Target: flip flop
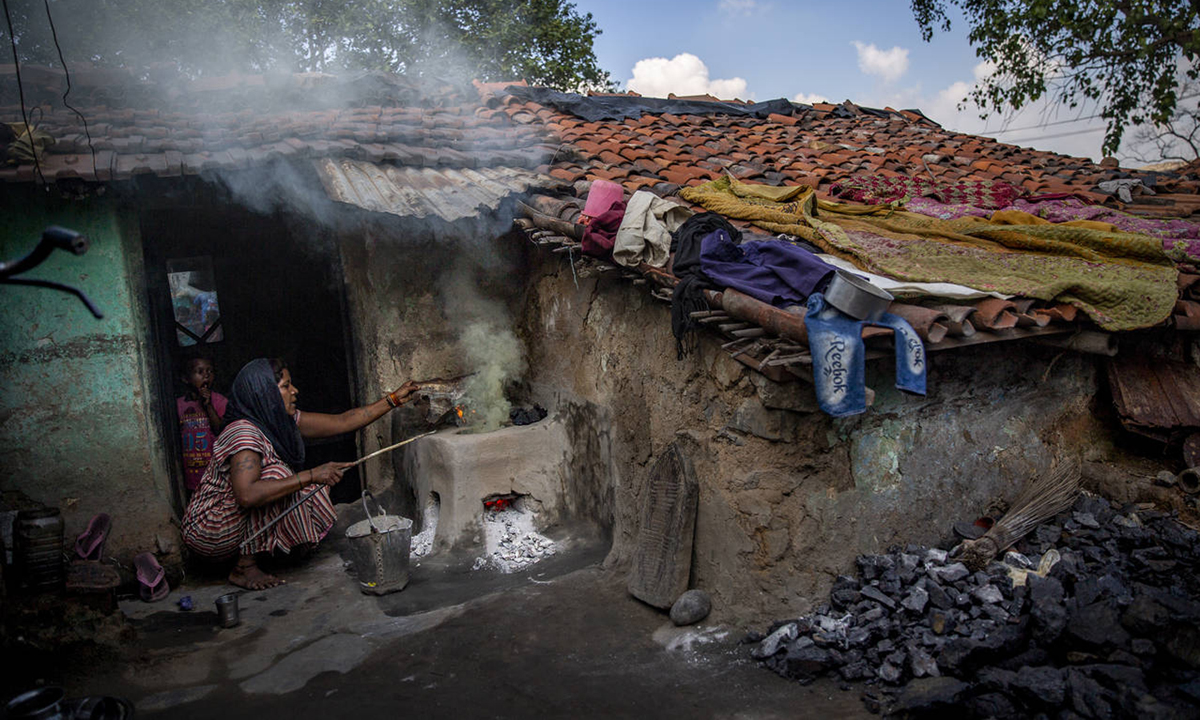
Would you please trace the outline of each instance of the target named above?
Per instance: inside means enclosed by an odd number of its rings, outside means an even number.
[[[112,526],[111,517],[106,513],[99,513],[91,518],[86,530],[77,537],[74,548],[79,559],[86,560],[101,560],[105,543]]]
[[[156,602],[166,597],[170,590],[165,578],[165,571],[151,552],[145,552],[136,556],[133,561],[139,585],[139,591],[143,600],[147,602]]]

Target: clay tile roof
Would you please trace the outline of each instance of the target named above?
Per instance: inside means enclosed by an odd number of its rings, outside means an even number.
[[[269,160],[350,157],[398,165],[475,168],[502,166],[536,168],[547,163],[555,178],[571,181],[584,177],[625,180],[627,187],[667,192],[727,173],[757,182],[815,185],[821,193],[854,174],[930,176],[942,181],[981,180],[1008,182],[1030,193],[1051,192],[1095,193],[1099,181],[1131,175],[1128,169],[1105,169],[1089,161],[948,131],[915,110],[870,109],[850,103],[801,105],[778,101],[759,117],[749,115],[755,106],[705,95],[676,98],[679,112],[636,110],[614,119],[590,120],[508,89],[525,83],[475,83],[468,89],[380,74],[342,78],[316,73],[274,77],[244,75],[176,81],[151,87],[124,71],[86,71],[73,74],[73,99],[89,119],[90,146],[78,118],[61,106],[62,73],[41,67],[30,72],[26,85],[27,104],[46,108],[39,126],[56,138],[42,169],[47,180],[105,181],[145,174],[169,176],[243,167]],[[1153,175],[1159,195],[1130,207],[1164,215],[1186,216],[1200,209],[1200,162]],[[7,122],[20,118],[12,83],[0,86],[0,113]],[[0,180],[27,182],[35,179],[32,166],[0,168]],[[596,102],[646,105],[636,93],[589,95]],[[0,66],[0,76],[12,75],[12,67]]]
[[[1107,199],[1096,192],[1096,184],[1112,174],[1087,160],[1000,143],[992,138],[965,135],[944,129],[918,111],[863,108],[848,101],[840,104],[818,103],[809,108],[794,104],[791,114],[774,112],[761,118],[730,115],[716,111],[706,114],[643,113],[618,120],[587,120],[576,117],[572,135],[562,138],[577,151],[571,161],[594,165],[609,180],[623,167],[629,170],[627,190],[650,188],[661,192],[663,185],[651,186],[651,175],[665,179],[669,187],[693,184],[725,172],[758,182],[811,185],[823,192],[854,174],[933,176],[942,181],[1004,181],[1030,193],[1071,192]],[[1167,179],[1170,189],[1191,195],[1200,190],[1200,168],[1193,168],[1192,174]],[[1168,202],[1158,206],[1159,214],[1170,204],[1176,216],[1194,212],[1191,202]],[[677,100],[717,102],[716,97],[696,96]],[[562,118],[574,117],[556,110]]]

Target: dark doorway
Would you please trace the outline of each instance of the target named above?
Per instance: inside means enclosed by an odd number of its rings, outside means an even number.
[[[159,416],[169,445],[177,508],[181,511],[186,500],[175,398],[184,392],[178,373],[183,358],[198,351],[213,359],[215,367],[214,390],[226,395],[238,370],[254,357],[280,357],[287,363],[300,393],[298,401],[301,411],[340,412],[352,407],[352,369],[342,274],[335,236],[287,215],[261,215],[236,205],[217,202],[210,206],[156,208],[143,211],[140,216],[153,340],[159,368]],[[215,291],[220,319],[219,341],[183,346],[180,339],[205,336],[192,325],[190,334],[178,328],[168,272],[211,265],[211,281],[198,280],[204,291]],[[308,443],[306,468],[332,460],[353,460],[357,454],[353,434]],[[353,469],[333,491],[335,503],[357,498],[360,480]]]

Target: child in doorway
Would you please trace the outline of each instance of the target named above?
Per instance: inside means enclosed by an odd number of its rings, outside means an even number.
[[[186,486],[189,492],[194,491],[198,486],[211,457],[213,444],[225,425],[224,417],[226,412],[227,398],[211,389],[214,375],[213,361],[204,357],[194,356],[185,359],[182,364],[180,377],[186,388],[185,395],[177,398],[177,410],[181,429],[183,464]]]

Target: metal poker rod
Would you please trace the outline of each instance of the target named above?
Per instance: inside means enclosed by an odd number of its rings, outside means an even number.
[[[264,526],[245,540],[239,546],[239,551],[290,514],[320,491],[320,486],[298,499],[290,506]],[[429,431],[373,452],[353,462],[349,467],[354,467],[370,459],[398,448],[434,433],[436,431]]]

